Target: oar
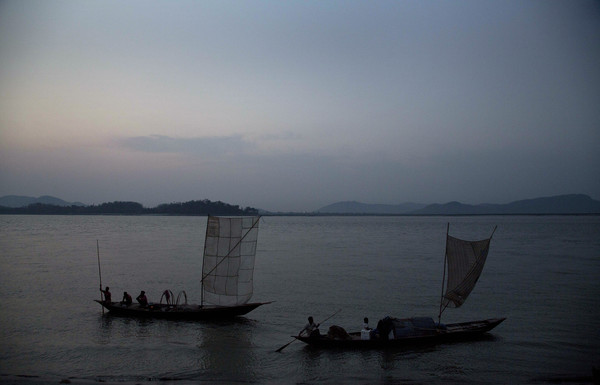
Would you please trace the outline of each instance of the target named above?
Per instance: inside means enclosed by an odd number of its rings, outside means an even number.
[[[280,352],[292,343],[298,339],[295,338],[288,343],[277,349],[275,352]],[[318,324],[317,323],[317,328],[323,323],[325,322],[341,311],[341,308],[334,313]]]

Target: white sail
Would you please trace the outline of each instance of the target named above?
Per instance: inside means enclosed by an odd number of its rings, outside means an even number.
[[[203,302],[221,306],[233,306],[245,304],[249,301],[253,293],[253,276],[258,230],[259,217],[236,217],[232,218],[218,217],[208,217],[204,254],[202,279],[203,291]]]
[[[446,291],[443,297],[442,302],[443,308],[448,306],[453,307],[458,307],[462,305],[474,287],[481,273],[487,257],[491,238],[479,241],[466,241],[447,235],[446,258],[448,271]]]

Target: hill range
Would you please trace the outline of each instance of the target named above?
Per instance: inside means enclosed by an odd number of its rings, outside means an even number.
[[[40,204],[60,206],[62,207],[67,206],[85,206],[85,204],[78,202],[67,202],[61,199],[51,196],[45,196],[35,197],[12,195],[8,195],[6,196],[0,197],[0,206],[8,207],[13,208],[25,207],[31,204]]]
[[[370,204],[353,201],[338,202],[321,208],[313,212],[306,212],[301,214],[314,215],[529,215],[570,214],[600,214],[600,202],[584,194],[570,194],[514,201],[506,204],[492,204],[488,203],[475,205],[466,204],[454,201],[442,204],[431,204],[405,203],[393,205],[385,204]],[[73,206],[87,206],[79,202],[68,202],[52,196],[42,196],[37,198],[24,196],[9,195],[0,197],[0,207],[15,208],[26,207],[33,204],[38,204],[64,207]],[[291,212],[287,213],[275,213],[259,210],[264,215],[300,214]]]
[[[357,202],[339,202],[320,208],[315,212],[320,214],[393,215],[521,215],[529,214],[534,215],[561,214],[600,214],[600,202],[584,194],[570,194],[547,197],[543,197],[532,199],[520,200],[505,204],[485,204],[473,205],[456,202],[450,202],[443,204],[427,204],[408,203],[396,205],[368,204]]]

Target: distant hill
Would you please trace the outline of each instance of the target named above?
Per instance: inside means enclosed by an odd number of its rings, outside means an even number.
[[[59,206],[85,206],[82,202],[68,202],[58,198],[50,196],[41,196],[37,198],[33,197],[12,195],[8,195],[6,196],[0,197],[0,206],[8,207],[13,208],[25,207],[31,204],[43,204]]]
[[[394,205],[384,204],[367,204],[354,201],[346,201],[344,202],[338,202],[321,208],[315,211],[318,213],[327,214],[372,214],[376,215],[389,214],[404,214],[426,207],[426,204],[406,203]]]
[[[479,215],[538,214],[600,214],[600,201],[593,200],[590,196],[579,194],[564,195],[515,201],[507,204],[485,204],[473,205],[456,202],[450,202],[443,204],[427,204],[407,203],[395,205],[379,204],[367,204],[354,201],[338,202],[321,208],[315,211],[316,214],[336,214],[349,215],[353,214],[390,215]]]
[[[471,205],[458,202],[451,202],[443,204],[433,204],[411,212],[412,215],[483,215],[496,214],[500,215],[513,214],[600,214],[600,201],[594,200],[589,196],[581,194],[571,194],[515,201],[507,204],[489,204]]]
[[[513,201],[507,204],[485,204],[473,205],[456,202],[450,202],[443,204],[430,204],[406,203],[394,205],[384,204],[367,204],[354,201],[337,202],[307,214],[314,215],[324,214],[359,215],[495,215],[528,214],[536,215],[553,214],[600,214],[600,202],[582,193]],[[222,202],[212,202],[208,200],[163,204],[153,208],[145,208],[137,202],[113,202],[88,206],[79,202],[69,202],[50,196],[33,197],[11,195],[0,197],[0,214],[115,214],[138,215],[148,214],[161,215],[253,215],[260,213],[265,216],[275,214],[249,207],[244,208]],[[289,212],[285,215],[306,215],[307,213],[297,213]]]
[[[250,207],[242,208],[237,205],[228,204],[220,201],[214,202],[207,200],[162,204],[153,208],[146,208],[138,202],[122,201],[109,202],[98,205],[86,205],[79,203],[70,203],[54,197],[45,197],[35,198],[12,196],[0,197],[0,214],[54,215],[203,215],[229,215],[233,216],[244,215],[258,215],[258,210]]]

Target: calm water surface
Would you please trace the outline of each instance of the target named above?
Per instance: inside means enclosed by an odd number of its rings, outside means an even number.
[[[56,383],[68,377],[72,383],[116,382],[181,384],[208,383],[307,383],[464,384],[551,383],[561,380],[592,383],[592,366],[600,366],[600,216],[380,217],[262,217],[255,271],[255,301],[276,301],[235,320],[226,322],[179,322],[103,316],[100,306],[91,300],[99,298],[99,274],[95,242],[99,241],[103,285],[110,286],[115,300],[125,291],[135,295],[145,289],[151,301],[159,301],[162,290],[186,291],[190,302],[199,302],[201,262],[206,217],[50,216],[0,216],[0,382]],[[442,322],[455,322],[503,316],[509,318],[483,340],[422,348],[381,351],[318,351],[296,341],[281,353],[274,352],[304,325],[309,314],[322,321],[338,309],[343,310],[320,328],[323,332],[333,323],[357,331],[366,315],[374,325],[383,316],[436,316],[439,302],[446,228],[449,221],[451,235],[472,240],[486,238],[497,224],[487,263],[478,285],[462,308],[446,310]]]

